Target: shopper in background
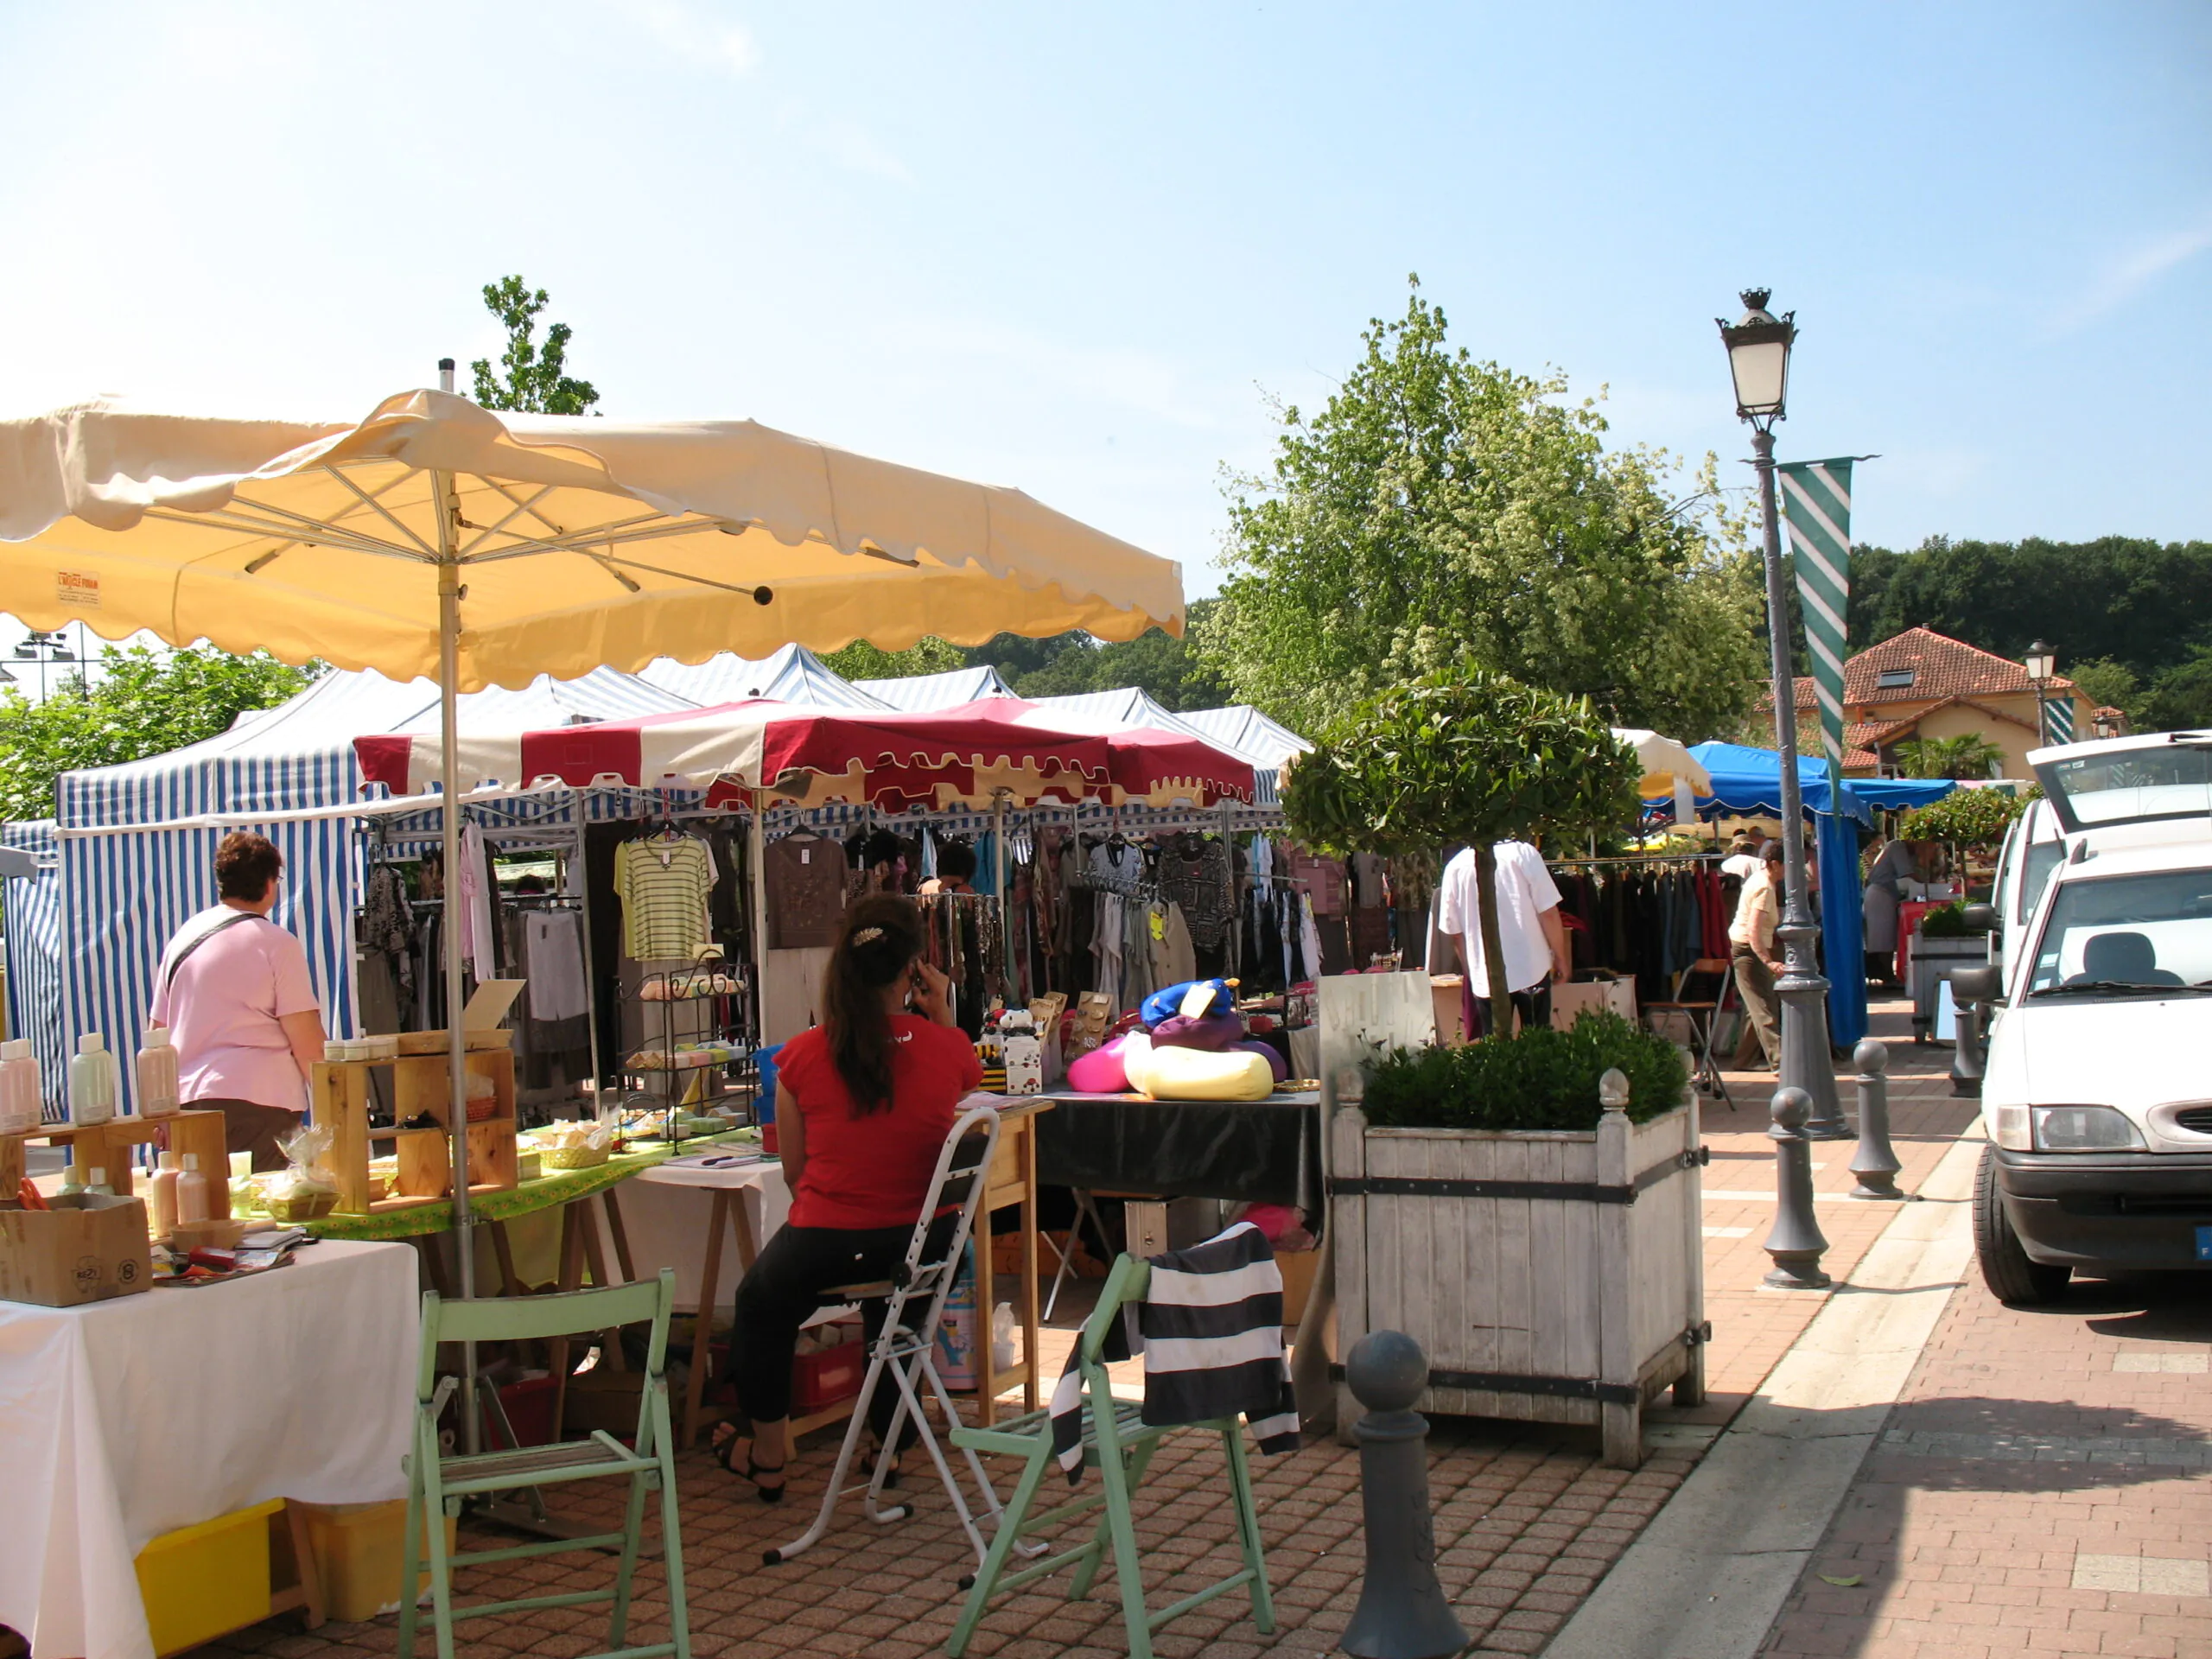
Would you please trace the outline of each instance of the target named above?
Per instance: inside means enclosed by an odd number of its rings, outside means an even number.
[[[1721,870],[1747,881],[1758,873],[1761,862],[1759,856],[1760,839],[1747,830],[1738,830],[1731,840],[1727,855],[1720,862]]]
[[[921,960],[925,938],[917,906],[902,896],[871,894],[848,910],[823,981],[824,1023],[789,1039],[777,1056],[780,1158],[793,1198],[788,1223],[763,1248],[736,1292],[728,1363],[742,1418],[750,1422],[718,1443],[716,1456],[734,1472],[738,1446],[746,1446],[743,1468],[764,1503],[779,1502],[785,1491],[792,1368],[798,1332],[831,1287],[884,1280],[902,1262],[961,1099],[981,1084],[982,1065],[968,1039],[954,1027],[946,976]],[[879,1444],[888,1433],[898,1391],[880,1384],[870,1404]],[[870,1342],[880,1329],[885,1304],[871,1300],[862,1310]]]
[[[323,1057],[324,1026],[303,949],[296,938],[269,918],[278,894],[283,860],[276,848],[261,835],[240,831],[226,836],[213,860],[219,903],[190,918],[169,941],[158,971],[150,1022],[170,1028],[179,1062],[181,1103],[224,1112],[229,1152],[250,1152],[256,1172],[284,1167],[278,1141],[299,1127],[307,1105],[308,1069]]]
[[[1746,1032],[1738,1044],[1736,1057],[1738,1065],[1747,1063],[1755,1039],[1767,1071],[1778,1071],[1781,1046],[1776,982],[1785,963],[1777,933],[1785,899],[1783,843],[1777,839],[1767,842],[1760,851],[1760,868],[1744,883],[1730,932],[1734,977],[1748,1017]]]
[[[1497,920],[1507,986],[1522,1027],[1549,1025],[1552,983],[1567,979],[1571,962],[1560,911],[1560,895],[1535,847],[1523,842],[1510,839],[1494,843]],[[1459,852],[1446,868],[1439,886],[1438,928],[1454,940],[1464,969],[1462,1016],[1469,1039],[1489,1036],[1494,1027],[1478,910],[1476,852],[1471,847]]]
[[[937,874],[923,881],[918,890],[923,894],[974,893],[972,882],[978,863],[974,848],[963,842],[947,840],[939,842],[936,854]]]

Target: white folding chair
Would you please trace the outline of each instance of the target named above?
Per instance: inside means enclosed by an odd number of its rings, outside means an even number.
[[[982,1105],[963,1113],[947,1138],[903,1263],[890,1281],[834,1287],[823,1294],[824,1306],[881,1300],[886,1304],[883,1325],[870,1347],[869,1363],[817,1516],[809,1529],[794,1542],[764,1552],[764,1563],[771,1566],[791,1560],[825,1535],[840,1498],[861,1491],[868,1519],[882,1524],[902,1519],[912,1511],[906,1503],[884,1506],[881,1498],[906,1421],[912,1420],[981,1563],[988,1552],[988,1543],[925,1408],[924,1386],[937,1402],[949,1429],[962,1421],[931,1357],[943,1313],[983,1198],[1001,1126],[996,1108]],[[871,1478],[863,1486],[845,1487],[844,1480],[867,1425],[873,1395],[888,1380],[899,1396]],[[1001,1509],[976,1451],[962,1449],[984,1510],[995,1522]],[[939,1211],[957,1205],[957,1218],[950,1230],[933,1224]],[[920,1319],[909,1326],[906,1310],[925,1304]],[[987,1338],[979,1316],[978,1344]],[[988,1375],[988,1354],[978,1357]]]

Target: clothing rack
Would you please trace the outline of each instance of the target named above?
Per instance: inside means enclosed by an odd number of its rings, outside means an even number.
[[[1161,897],[1160,884],[1155,880],[1147,878],[1101,875],[1088,869],[1073,873],[1070,879],[1070,888],[1078,888],[1155,901]]]
[[[1658,854],[1592,858],[1547,858],[1544,862],[1551,868],[1584,868],[1619,866],[1635,866],[1643,867],[1689,864],[1718,861],[1727,855],[1719,852]]]

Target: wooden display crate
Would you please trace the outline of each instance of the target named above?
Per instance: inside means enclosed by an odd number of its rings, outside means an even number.
[[[173,1152],[196,1154],[200,1170],[208,1176],[217,1218],[228,1217],[228,1167],[226,1122],[220,1111],[185,1109],[170,1114],[114,1118],[105,1123],[80,1128],[65,1124],[43,1124],[34,1129],[0,1136],[0,1192],[12,1198],[27,1170],[23,1147],[29,1143],[69,1147],[80,1170],[105,1167],[110,1187],[118,1198],[135,1195],[130,1150],[140,1145],[155,1145]]]
[[[444,1032],[404,1034],[398,1058],[393,1060],[323,1062],[312,1068],[315,1121],[334,1128],[333,1160],[340,1191],[338,1212],[365,1215],[436,1202],[449,1195],[452,1176],[449,1135],[450,1077]],[[507,1031],[471,1032],[464,1065],[469,1075],[490,1077],[494,1086],[493,1114],[467,1128],[471,1192],[512,1190],[519,1180],[513,1056]],[[427,1113],[439,1128],[376,1129],[369,1128],[369,1071],[373,1065],[391,1068],[396,1118],[400,1124]],[[398,1163],[391,1192],[372,1200],[369,1166],[376,1146],[392,1143]]]

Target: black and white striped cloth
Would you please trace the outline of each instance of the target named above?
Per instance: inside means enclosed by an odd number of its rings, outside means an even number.
[[[1300,1426],[1282,1345],[1282,1281],[1268,1239],[1255,1225],[1242,1222],[1202,1244],[1148,1258],[1152,1270],[1147,1294],[1136,1306],[1134,1332],[1126,1313],[1103,1357],[1118,1360],[1141,1351],[1145,1360],[1146,1391],[1141,1420],[1149,1427],[1177,1427],[1243,1415],[1263,1452],[1280,1453],[1298,1449]],[[1078,1349],[1071,1353],[1049,1405],[1055,1458],[1073,1484],[1081,1476],[1084,1389]]]

